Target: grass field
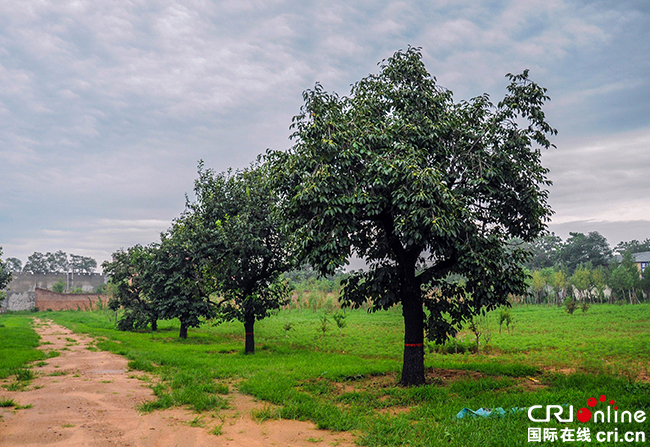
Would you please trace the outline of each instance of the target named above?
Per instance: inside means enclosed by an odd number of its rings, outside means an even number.
[[[231,323],[191,330],[187,340],[178,339],[178,324],[163,321],[158,332],[127,333],[114,330],[111,312],[50,312],[36,314],[101,339],[96,346],[129,357],[130,367],[159,374],[162,380],[153,388],[159,400],[145,405],[144,411],[175,405],[187,405],[199,412],[218,412],[226,403],[224,397],[233,387],[269,402],[269,407],[255,415],[258,419],[285,418],[312,420],[324,429],[354,431],[361,445],[376,446],[487,446],[528,445],[528,428],[592,427],[592,442],[568,442],[573,445],[609,445],[595,440],[595,431],[644,431],[650,444],[649,423],[535,423],[528,420],[527,412],[515,409],[537,405],[574,405],[574,411],[585,406],[588,398],[604,395],[615,399],[621,410],[645,411],[650,418],[650,387],[647,380],[650,367],[650,305],[593,305],[586,314],[571,315],[556,307],[528,306],[512,308],[513,324],[509,333],[504,325],[500,333],[496,312],[479,321],[482,332],[479,354],[469,352],[475,344],[474,334],[465,331],[458,337],[455,354],[452,342],[443,349],[428,345],[426,360],[428,385],[406,389],[398,386],[402,352],[402,319],[399,309],[373,314],[357,311],[347,312],[346,325],[340,332],[331,316],[323,333],[322,311],[300,310],[285,311],[256,324],[257,353],[253,355],[243,355],[244,333],[242,324]],[[25,362],[40,359],[29,340],[15,360],[8,361],[4,349],[12,349],[8,330],[28,331],[28,321],[34,314],[0,317],[0,369],[8,373]],[[456,418],[456,414],[465,407],[472,409],[503,407],[509,414],[500,418]],[[560,439],[547,445],[563,444]]]

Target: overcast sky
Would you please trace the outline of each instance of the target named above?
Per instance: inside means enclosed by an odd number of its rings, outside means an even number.
[[[287,149],[290,122],[302,104],[302,92],[319,81],[326,90],[348,95],[350,85],[377,69],[377,62],[410,45],[421,47],[429,72],[460,101],[488,92],[496,103],[505,94],[505,74],[530,68],[530,78],[547,88],[552,100],[546,107],[548,121],[560,131],[553,141],[558,147],[544,154],[544,163],[551,171],[550,202],[555,212],[550,228],[565,239],[570,231],[600,231],[613,246],[621,240],[650,238],[650,3],[646,0],[578,1],[549,0],[531,1],[299,1],[93,1],[0,0],[0,241],[5,257],[17,257],[24,262],[31,253],[61,250],[106,261],[117,248],[153,242],[184,209],[185,193],[191,193],[198,159],[217,171],[246,166],[267,149]]]

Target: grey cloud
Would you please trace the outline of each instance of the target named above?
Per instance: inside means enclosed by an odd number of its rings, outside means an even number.
[[[545,157],[555,183],[551,195],[557,221],[610,219],[602,209],[633,210],[649,209],[642,194],[629,190],[625,178],[645,188],[642,150],[650,112],[647,9],[643,3],[539,1],[530,2],[418,1],[339,2],[229,1],[225,2],[175,1],[27,2],[0,3],[0,188],[12,194],[0,197],[0,221],[7,257],[32,250],[51,251],[74,246],[91,256],[94,240],[101,254],[137,242],[150,243],[165,226],[123,225],[115,223],[149,220],[169,223],[183,208],[184,193],[191,191],[198,158],[217,170],[244,167],[267,148],[286,149],[291,117],[299,111],[302,91],[320,80],[326,89],[347,95],[350,84],[377,70],[376,63],[409,44],[423,47],[425,62],[432,74],[462,100],[488,91],[496,101],[504,92],[504,74],[530,68],[532,78],[548,88],[553,100],[546,109],[551,123],[560,129],[559,149]],[[614,154],[624,154],[638,162],[612,161]]]

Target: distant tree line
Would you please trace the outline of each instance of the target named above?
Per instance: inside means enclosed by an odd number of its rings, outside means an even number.
[[[634,254],[650,251],[650,238],[640,242],[636,240],[621,242],[612,249],[604,236],[597,232],[571,233],[566,241],[552,233],[544,235],[530,244],[531,257],[526,266],[530,271],[529,293],[523,299],[532,303],[562,304],[567,300],[576,300],[584,302],[619,302],[638,303],[644,300],[650,300],[650,275],[642,273],[635,261]]]
[[[40,252],[35,252],[29,256],[27,261],[23,267],[21,259],[13,257],[7,258],[5,262],[9,271],[17,273],[26,272],[37,274],[66,273],[94,273],[97,267],[97,261],[91,257],[87,257],[73,254],[68,255],[64,252],[60,250],[54,253],[48,252],[44,254]]]

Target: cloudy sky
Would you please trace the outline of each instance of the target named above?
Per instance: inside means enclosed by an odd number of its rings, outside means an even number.
[[[5,257],[18,257],[24,262],[31,253],[59,250],[96,258],[100,263],[121,247],[154,241],[184,209],[185,194],[191,192],[198,159],[218,171],[246,166],[268,148],[287,149],[290,121],[302,105],[302,92],[320,81],[326,90],[347,94],[351,84],[377,69],[377,62],[410,45],[422,47],[427,68],[459,101],[488,92],[496,103],[505,93],[505,74],[529,68],[531,78],[548,89],[552,100],[546,108],[549,122],[560,131],[543,160],[554,183],[549,200],[556,213],[550,228],[565,239],[570,231],[600,231],[614,245],[622,240],[650,238],[650,3],[644,0],[580,1],[550,0],[528,1],[366,1],[196,0],[14,1],[0,0],[0,241]]]

